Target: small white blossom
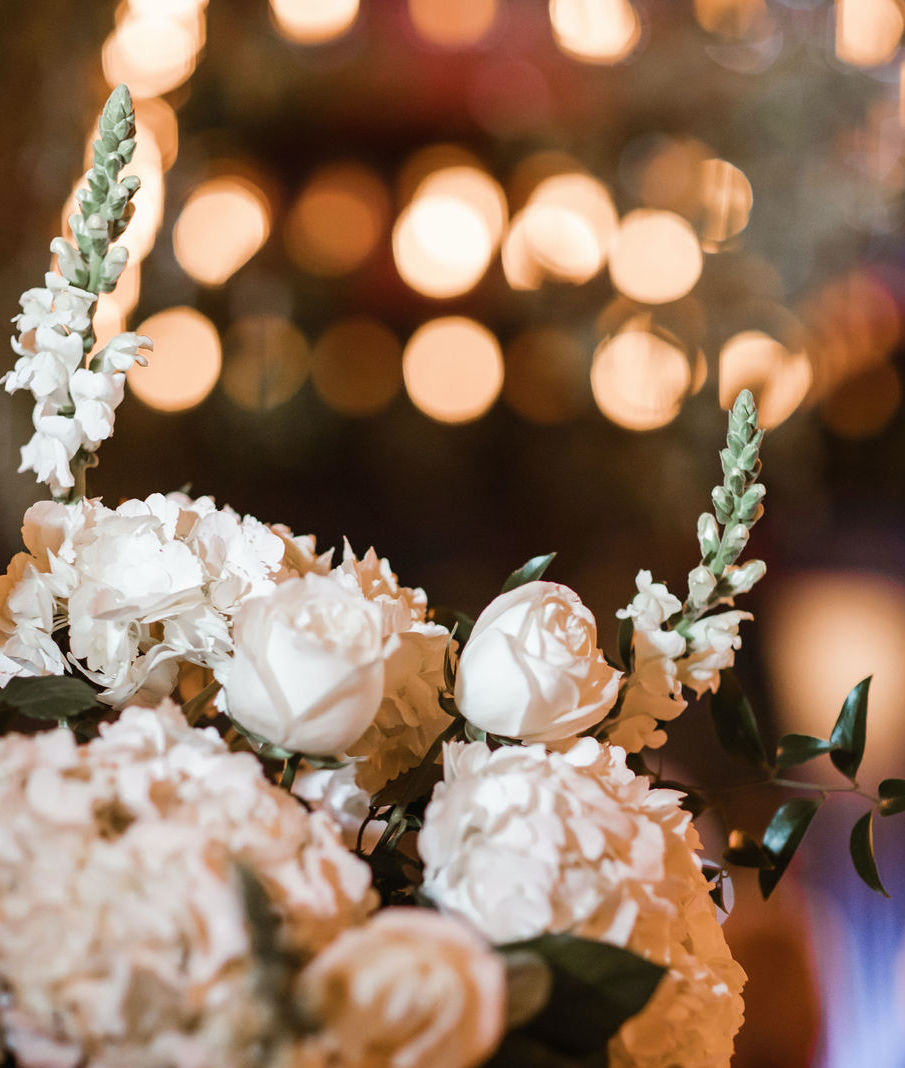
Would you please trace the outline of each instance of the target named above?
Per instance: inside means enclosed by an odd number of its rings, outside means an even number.
[[[754,619],[751,613],[737,610],[733,610],[706,617],[688,626],[687,656],[677,662],[680,681],[695,691],[698,696],[709,690],[716,692],[720,683],[720,671],[733,665],[735,652],[741,645],[741,637],[738,631],[740,621]]]
[[[95,371],[106,374],[123,373],[128,372],[134,364],[148,366],[148,358],[141,353],[140,349],[153,349],[153,343],[150,338],[131,332],[125,332],[116,336],[92,358],[92,364]]]

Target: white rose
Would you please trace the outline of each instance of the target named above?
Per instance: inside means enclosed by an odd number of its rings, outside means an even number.
[[[494,734],[531,741],[548,741],[572,737],[601,721],[616,700],[620,673],[608,665],[597,647],[595,619],[576,594],[566,586],[536,580],[496,597],[479,617],[462,654],[457,675],[455,696],[459,710],[473,725]]]
[[[329,1049],[338,1068],[469,1068],[484,1061],[502,1038],[506,1001],[505,970],[502,961],[476,934],[456,921],[429,910],[410,908],[390,908],[379,913],[364,926],[344,932],[316,958],[303,977],[303,991],[313,1012],[324,1023],[324,1031],[313,1041]]]
[[[234,619],[235,656],[225,672],[225,700],[230,716],[241,726],[283,748],[312,755],[331,755],[342,751],[358,739],[374,719],[384,693],[384,665],[380,608],[329,579],[312,573],[302,578],[283,581],[269,596],[251,598],[240,607]]]

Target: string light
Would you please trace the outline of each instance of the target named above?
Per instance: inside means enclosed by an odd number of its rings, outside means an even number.
[[[560,48],[569,56],[589,63],[615,63],[626,58],[635,48],[641,39],[641,24],[637,12],[628,0],[550,0],[549,12],[555,39]]]
[[[695,232],[686,220],[671,212],[640,209],[626,215],[614,238],[609,261],[610,276],[617,289],[627,296],[642,303],[657,304],[677,300],[691,291],[700,276],[703,265],[703,255]]]
[[[651,430],[665,425],[675,419],[690,388],[692,377],[688,359],[677,342],[637,327],[631,327],[601,343],[594,355],[591,376],[593,396],[602,413],[617,424],[631,430]]]

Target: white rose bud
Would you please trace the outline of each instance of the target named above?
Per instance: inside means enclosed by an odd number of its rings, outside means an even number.
[[[383,910],[363,926],[346,931],[322,951],[302,976],[302,991],[306,1001],[325,1028],[313,1038],[328,1054],[339,1054],[338,1064],[390,1068],[468,1068],[483,1063],[496,1047],[503,1033],[506,1004],[505,968],[502,958],[489,949],[478,935],[459,922],[426,909],[397,907]]]
[[[531,741],[550,741],[569,738],[600,722],[615,702],[621,673],[610,667],[597,647],[595,618],[571,589],[559,584],[535,580],[499,596],[481,614],[462,653],[457,674],[455,696],[459,710],[474,726],[497,735]]]
[[[380,608],[331,580],[313,573],[281,583],[270,595],[248,599],[234,617],[235,654],[225,676],[224,691],[228,714],[243,728],[284,749],[321,757],[340,753],[360,737],[377,714],[384,688],[384,648]]]

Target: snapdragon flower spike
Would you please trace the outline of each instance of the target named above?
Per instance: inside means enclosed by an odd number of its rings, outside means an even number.
[[[95,451],[113,433],[114,411],[124,397],[124,375],[134,363],[147,365],[147,358],[138,350],[151,347],[150,339],[133,333],[123,333],[91,356],[96,340],[91,322],[99,293],[112,291],[128,260],[126,248],[111,244],[121,236],[134,211],[131,201],[140,184],[136,176],[118,177],[134,153],[134,111],[128,90],[123,84],[112,92],[99,121],[99,139],[94,142],[93,165],[87,175],[87,186],[75,194],[81,211],[69,218],[76,245],[57,236],[51,243],[60,273],[48,272],[44,287],[27,290],[19,300],[23,311],[13,319],[20,333],[11,346],[20,359],[0,381],[9,394],[26,388],[35,398],[33,438],[22,448],[19,471],[33,470],[38,481],[46,483],[55,499],[67,500],[84,496],[84,468],[96,465]]]

